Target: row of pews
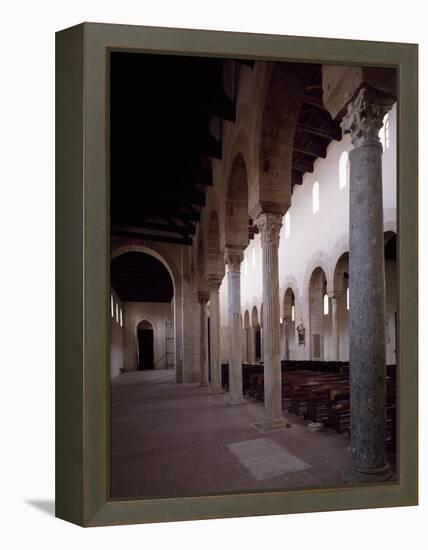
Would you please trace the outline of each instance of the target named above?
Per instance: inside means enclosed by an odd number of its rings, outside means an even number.
[[[325,428],[333,429],[339,433],[345,432],[350,433],[350,400],[349,363],[345,362],[313,361],[283,361],[281,365],[282,375],[282,391],[283,409],[304,419],[309,422],[322,423]],[[387,370],[387,400],[386,415],[388,448],[392,452],[396,452],[396,372],[395,365],[388,365]],[[243,364],[243,394],[257,400],[264,401],[264,387],[263,364]],[[228,370],[227,365],[222,365],[222,381],[226,390],[228,386]]]

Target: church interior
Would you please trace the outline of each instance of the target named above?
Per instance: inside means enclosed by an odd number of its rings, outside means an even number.
[[[228,59],[115,51],[109,53],[110,265],[110,497],[166,498],[388,482],[395,480],[397,459],[397,343],[396,78],[395,69],[242,59]]]

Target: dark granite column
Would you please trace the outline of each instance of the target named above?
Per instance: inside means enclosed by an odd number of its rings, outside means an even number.
[[[345,133],[350,133],[354,147],[350,154],[350,250],[349,254],[350,276],[350,298],[349,321],[351,409],[351,465],[343,478],[349,483],[386,481],[391,477],[386,450],[386,359],[385,336],[385,286],[382,185],[382,148],[378,136],[384,116],[393,104],[393,98],[364,85],[349,104],[341,125]]]

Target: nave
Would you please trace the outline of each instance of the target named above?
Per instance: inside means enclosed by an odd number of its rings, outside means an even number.
[[[158,498],[297,488],[302,487],[335,486],[343,484],[341,474],[349,462],[349,436],[345,433],[338,433],[329,429],[318,432],[309,432],[304,418],[284,411],[284,416],[291,428],[263,433],[253,425],[264,421],[264,409],[261,403],[247,396],[243,405],[233,407],[225,406],[226,395],[212,396],[207,388],[194,383],[176,384],[173,370],[129,371],[114,379],[111,386],[112,435],[111,442],[111,493],[114,498],[137,497]]]

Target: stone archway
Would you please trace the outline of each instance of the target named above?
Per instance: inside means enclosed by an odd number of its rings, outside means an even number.
[[[251,320],[252,338],[254,353],[253,351],[254,362],[261,362],[262,358],[261,337],[261,324],[260,326],[258,311],[256,306],[253,306],[251,316]]]
[[[328,293],[331,303],[331,324],[332,328],[331,335],[331,340],[330,359],[339,361],[340,360],[349,360],[349,264],[349,252],[342,253],[338,259],[334,268],[332,280],[333,280],[333,289]]]
[[[121,255],[131,252],[140,252],[150,255],[160,261],[165,267],[169,273],[171,278],[174,290],[173,304],[174,344],[174,365],[177,384],[183,382],[183,372],[184,368],[183,361],[183,333],[182,310],[182,279],[178,268],[175,261],[172,257],[162,246],[155,242],[151,241],[144,241],[133,239],[113,238],[111,241],[111,250],[110,257],[111,261]]]
[[[290,360],[295,358],[295,349],[296,345],[295,338],[296,328],[295,313],[295,300],[296,302],[295,294],[292,288],[288,287],[284,293],[283,308],[283,317],[282,321],[283,329],[282,333],[283,349],[283,360]]]
[[[398,337],[397,333],[398,289],[397,283],[398,279],[397,264],[397,235],[393,230],[384,232],[385,249],[385,330],[386,352],[386,361],[387,365],[397,365],[397,349]]]
[[[243,156],[239,153],[233,161],[228,180],[225,207],[225,225],[224,229],[225,247],[225,253],[224,258],[227,265],[228,297],[229,369],[229,376],[230,404],[239,404],[243,402],[242,370],[242,331],[241,308],[241,266],[244,256],[243,252],[248,244],[249,240],[248,231],[248,192],[247,171]]]
[[[251,360],[251,341],[250,322],[250,318],[249,311],[245,309],[243,320],[243,332],[244,336],[243,355],[244,362],[247,363],[253,362]]]
[[[316,267],[313,271],[309,281],[308,295],[309,299],[309,338],[310,360],[324,360],[325,352],[325,338],[328,326],[325,319],[329,314],[328,306],[325,308],[326,301],[328,305],[327,282],[325,271],[320,267]]]

